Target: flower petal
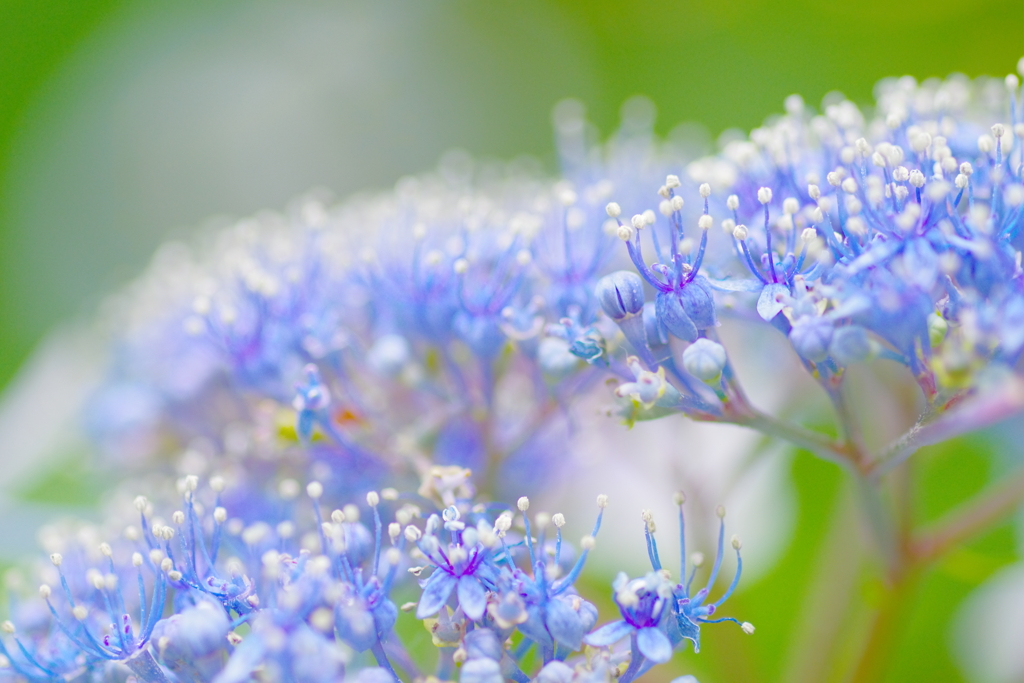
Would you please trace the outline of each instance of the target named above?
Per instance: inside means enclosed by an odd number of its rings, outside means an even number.
[[[672,646],[668,638],[659,628],[653,627],[647,627],[637,630],[637,645],[641,653],[648,659],[656,663],[663,663],[668,661],[672,656]]]
[[[421,596],[417,610],[417,618],[422,619],[435,615],[447,601],[456,584],[456,578],[447,573],[437,569],[434,575],[430,577]]]
[[[623,620],[619,620],[605,625],[584,637],[584,641],[588,644],[597,647],[608,646],[622,639],[634,631],[634,627]]]
[[[459,603],[466,615],[471,619],[478,622],[482,617],[486,604],[486,591],[478,579],[471,575],[465,575],[460,578],[458,582],[458,597]]]
[[[762,290],[757,303],[756,309],[761,318],[767,321],[770,321],[787,305],[776,298],[779,296],[790,296],[789,288],[785,284],[777,283],[773,283],[765,286]]]
[[[550,601],[547,606],[545,624],[552,637],[559,643],[574,651],[580,649],[582,645],[582,640],[585,630],[579,613],[574,610],[567,602],[556,598]]]

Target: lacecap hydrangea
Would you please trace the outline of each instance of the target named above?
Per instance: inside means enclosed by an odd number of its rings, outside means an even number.
[[[528,498],[511,508],[497,501],[556,482],[570,468],[571,404],[612,380],[619,414],[628,423],[680,412],[700,420],[739,423],[788,439],[875,481],[923,443],[977,428],[1021,407],[1018,364],[1024,345],[1024,294],[1020,254],[1024,199],[1024,105],[1016,76],[1003,80],[883,81],[872,117],[845,100],[828,98],[817,115],[794,96],[783,114],[712,157],[690,160],[653,141],[650,117],[637,105],[609,144],[594,145],[579,107],[563,104],[555,114],[562,176],[553,179],[522,165],[478,165],[452,154],[435,174],[402,180],[392,192],[332,205],[312,194],[281,214],[261,214],[204,237],[193,251],[175,244],[161,250],[147,274],[109,305],[112,339],[108,380],[88,404],[88,426],[104,456],[121,465],[128,482],[151,484],[153,500],[135,499],[136,520],[107,522],[108,540],[74,534],[41,572],[40,596],[16,601],[0,638],[5,675],[24,680],[245,681],[253,676],[282,681],[384,681],[428,675],[394,633],[404,609],[427,624],[436,650],[434,677],[469,682],[632,680],[688,643],[699,646],[699,625],[734,619],[714,616],[740,580],[739,539],[736,577],[718,600],[710,601],[724,553],[724,525],[705,589],[690,591],[703,562],[683,559],[678,578],[662,565],[649,512],[642,517],[652,571],[642,578],[617,577],[612,587],[621,618],[605,624],[575,587],[608,500],[601,496],[596,526],[575,548],[562,537],[565,515],[531,514]],[[800,362],[833,401],[841,433],[836,439],[768,416],[749,402],[716,329],[726,316],[760,322],[769,333],[784,335]],[[927,410],[909,436],[878,454],[866,449],[842,384],[851,364],[897,363],[920,388]],[[398,606],[391,597],[409,589],[416,599]]]

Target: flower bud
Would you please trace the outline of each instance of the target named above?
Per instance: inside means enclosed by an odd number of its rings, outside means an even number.
[[[829,346],[833,338],[834,328],[830,322],[817,316],[803,316],[795,321],[789,336],[794,348],[800,356],[811,362],[820,362],[828,358]]]
[[[686,348],[683,352],[682,357],[683,365],[687,372],[705,382],[714,382],[720,377],[727,361],[727,355],[723,346],[706,338],[700,338]]]
[[[627,271],[617,271],[599,280],[595,290],[596,297],[604,312],[616,322],[638,314],[642,311],[644,302],[643,282],[637,274]]]

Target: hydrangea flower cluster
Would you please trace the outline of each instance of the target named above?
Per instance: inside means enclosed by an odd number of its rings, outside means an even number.
[[[737,620],[716,615],[741,579],[740,539],[733,537],[738,571],[719,598],[711,601],[725,553],[724,521],[705,588],[692,591],[704,557],[686,557],[681,496],[679,516],[682,564],[675,580],[660,560],[652,513],[642,514],[652,572],[636,580],[619,574],[612,589],[621,618],[605,624],[575,586],[602,522],[607,497],[599,497],[597,522],[577,548],[563,539],[564,514],[533,513],[525,496],[511,509],[498,502],[557,480],[571,466],[572,404],[612,380],[618,413],[628,423],[682,413],[695,419],[747,425],[841,463],[870,488],[919,447],[993,422],[1024,407],[1019,361],[1024,347],[1024,277],[1020,266],[1024,216],[1024,109],[1017,77],[1004,80],[885,81],[872,119],[848,101],[829,98],[817,116],[794,95],[783,114],[707,159],[685,159],[653,140],[649,119],[634,115],[606,145],[592,144],[579,107],[562,104],[555,115],[563,177],[551,180],[522,165],[479,166],[452,154],[436,174],[401,180],[393,192],[330,206],[319,196],[305,197],[283,215],[261,214],[207,237],[194,257],[182,245],[165,246],[146,275],[110,305],[114,350],[108,380],[88,406],[88,424],[104,456],[120,464],[130,485],[144,482],[156,503],[136,498],[137,520],[110,519],[107,543],[81,532],[53,553],[37,598],[17,599],[0,637],[3,673],[17,680],[189,681],[193,682],[458,680],[469,683],[633,680],[689,643],[699,650],[701,624]],[[770,416],[751,405],[718,332],[720,318],[749,320],[784,338],[835,406],[838,439]],[[849,367],[868,362],[896,363],[921,390],[925,412],[907,435],[877,453],[866,444],[843,384]],[[423,620],[436,648],[427,662],[395,634],[400,618]],[[943,545],[893,547],[892,577]],[[1024,496],[1024,486],[969,524],[952,525],[959,535]]]
[[[454,486],[441,489],[432,497],[400,494],[394,489],[367,493],[363,509],[351,503],[323,517],[323,484],[311,481],[302,500],[296,480],[284,480],[273,495],[249,501],[251,521],[228,512],[226,482],[215,477],[203,491],[196,476],[180,479],[181,506],[166,519],[155,515],[153,504],[141,495],[134,500],[138,521],[126,525],[114,543],[89,544],[82,535],[52,554],[37,598],[19,598],[1,627],[0,654],[3,671],[19,680],[123,680],[127,674],[142,682],[240,683],[254,679],[310,683],[349,680],[368,682],[422,679],[422,666],[403,645],[394,630],[399,611],[391,597],[396,581],[419,582],[419,600],[400,606],[423,621],[438,649],[435,675],[439,680],[482,681],[568,681],[607,677],[626,667],[624,681],[646,668],[644,656],[616,650],[606,633],[622,621],[595,631],[598,613],[574,588],[599,530],[608,496],[598,496],[598,521],[576,550],[562,537],[565,515],[538,513],[530,521],[528,498],[518,499],[519,516],[497,505],[458,497]],[[707,588],[693,598],[675,597],[672,608],[647,619],[647,632],[657,631],[661,648],[650,663],[667,661],[681,634],[698,644],[698,624],[713,621],[706,618],[735,588],[739,574],[727,594],[713,605],[702,606]],[[522,663],[535,649],[539,664],[533,672]],[[713,584],[722,555],[721,541],[709,586]],[[688,596],[692,573],[686,584],[670,589]],[[361,512],[370,510],[372,529],[362,523]],[[585,641],[600,650],[580,656]],[[624,616],[636,611],[620,599]]]

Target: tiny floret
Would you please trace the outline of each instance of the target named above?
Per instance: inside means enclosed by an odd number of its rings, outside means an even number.
[[[762,187],[758,189],[757,194],[758,201],[763,205],[769,204],[772,200],[773,194],[771,188],[766,187]]]
[[[316,500],[320,498],[323,494],[323,487],[321,483],[317,481],[313,481],[308,483],[306,488],[307,494],[311,499]]]
[[[54,553],[49,556],[51,561],[55,566],[60,567],[63,561],[63,556],[59,553]]]
[[[744,622],[741,624],[741,628],[744,633],[751,635],[755,632],[755,628],[753,624],[749,622]]]
[[[366,494],[366,500],[367,504],[371,507],[376,507],[380,504],[380,499],[379,494],[375,491],[371,491]]]
[[[551,523],[557,528],[562,528],[565,524],[565,516],[561,513],[555,513],[551,518]]]
[[[742,242],[746,240],[748,236],[748,230],[745,225],[741,224],[735,227],[732,234],[738,240]]]
[[[611,202],[606,205],[605,210],[608,216],[612,218],[616,218],[621,215],[621,208],[619,204],[615,202]]]
[[[706,214],[702,214],[698,220],[698,227],[703,230],[709,230],[713,224],[713,220],[711,216]]]
[[[529,509],[530,503],[528,497],[524,496],[518,499],[517,503],[517,507],[521,512],[525,512]]]
[[[699,193],[702,198],[706,198],[710,196],[711,190],[710,184],[706,183],[702,183],[699,187]]]
[[[716,514],[720,519],[725,517],[726,513],[726,509],[723,505],[719,505],[716,509]]]
[[[602,509],[606,508],[608,504],[608,496],[605,494],[599,494],[596,500],[597,506]]]
[[[737,210],[739,206],[739,199],[737,195],[733,194],[728,197],[726,202],[727,208],[733,211]]]

